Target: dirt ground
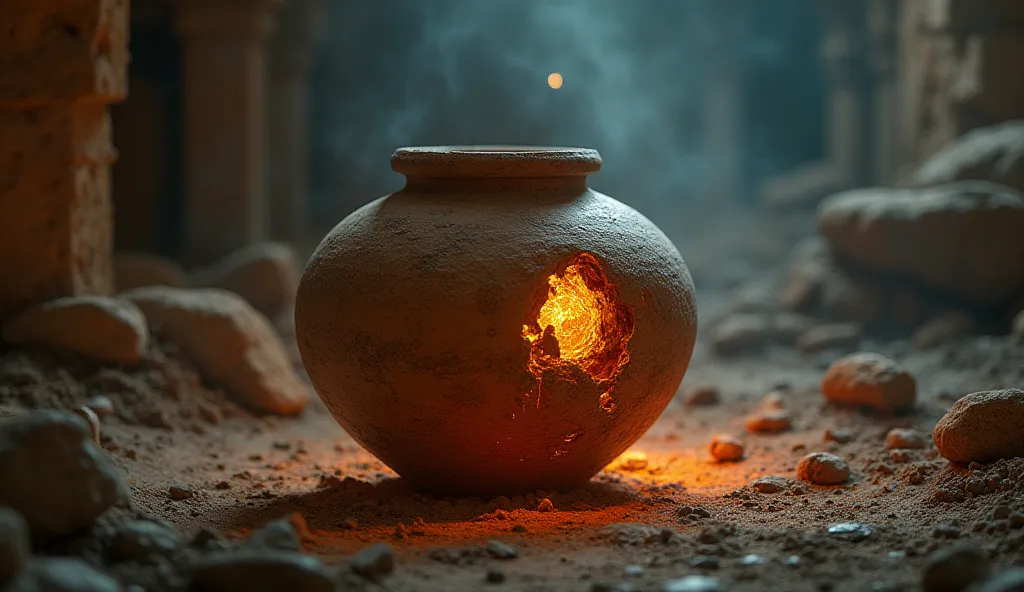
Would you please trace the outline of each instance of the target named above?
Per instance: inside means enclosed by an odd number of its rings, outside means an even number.
[[[1024,349],[1000,337],[975,337],[943,348],[917,353],[900,342],[879,344],[873,348],[904,363],[918,379],[919,402],[909,415],[887,417],[827,406],[818,388],[824,369],[841,351],[807,357],[783,348],[753,358],[715,359],[700,343],[681,391],[654,427],[628,453],[633,462],[613,464],[582,490],[493,499],[437,499],[410,492],[398,477],[353,443],[318,402],[299,419],[255,418],[237,408],[218,392],[201,387],[193,372],[170,356],[158,370],[174,384],[126,376],[108,372],[81,381],[74,369],[55,371],[19,355],[8,354],[0,368],[5,384],[18,384],[17,375],[37,373],[53,399],[32,403],[60,406],[99,392],[111,393],[117,413],[103,420],[103,445],[129,477],[136,507],[191,532],[205,525],[237,537],[272,519],[298,511],[309,525],[305,549],[333,564],[372,542],[385,541],[398,550],[398,567],[383,588],[398,591],[497,589],[513,591],[572,590],[660,590],[665,581],[692,573],[714,576],[729,590],[905,590],[918,588],[927,554],[966,539],[989,551],[1000,568],[1024,563],[1024,528],[992,517],[996,505],[1024,511],[1024,458],[975,469],[977,476],[1017,481],[1016,489],[973,496],[964,490],[972,469],[947,463],[933,448],[889,453],[884,438],[891,427],[915,427],[926,433],[956,398],[970,392],[1024,383]],[[765,475],[794,479],[797,461],[811,451],[830,451],[848,460],[854,473],[847,485],[826,488],[784,480],[778,493],[758,493],[749,483]],[[745,433],[745,418],[773,388],[783,394],[785,405],[794,415],[793,429],[779,434]],[[744,440],[747,454],[738,462],[716,463],[706,447],[714,434],[732,434]],[[683,402],[686,389],[703,385],[717,386],[722,399],[715,405],[687,407]],[[516,547],[518,557],[498,559],[485,546],[494,539]],[[0,412],[15,413],[27,402],[8,387]],[[707,292],[700,296],[704,311],[713,311],[722,296]],[[170,486],[190,488],[192,497],[170,499]],[[855,521],[859,526],[828,529]]]

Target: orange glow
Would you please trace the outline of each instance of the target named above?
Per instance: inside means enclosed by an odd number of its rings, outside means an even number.
[[[537,314],[537,321],[524,325],[523,337],[531,346],[530,371],[540,380],[545,371],[559,371],[568,365],[583,369],[593,381],[605,385],[606,390],[598,403],[609,413],[616,407],[611,395],[615,379],[630,359],[626,346],[633,333],[633,315],[631,309],[619,301],[616,287],[610,283],[596,257],[588,253],[580,253],[569,263],[561,274],[552,274],[548,279],[547,295]]]
[[[563,82],[563,78],[561,74],[556,72],[549,74],[547,79],[548,85],[553,89],[558,89],[562,87]]]

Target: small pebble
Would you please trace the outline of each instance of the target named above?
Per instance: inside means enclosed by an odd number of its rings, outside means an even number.
[[[395,568],[395,552],[391,546],[381,543],[376,543],[359,551],[348,560],[348,568],[353,572],[369,580],[376,581],[393,573]]]
[[[823,378],[821,390],[827,400],[837,404],[870,407],[883,411],[891,411],[913,406],[916,400],[917,389],[915,378],[896,362],[877,353],[856,353],[841,358],[830,365]]]
[[[120,525],[110,544],[110,557],[115,561],[144,561],[153,556],[168,556],[181,546],[183,542],[178,532],[172,528],[159,523],[148,520],[133,520]]]
[[[178,501],[189,499],[194,496],[194,492],[190,487],[183,485],[171,485],[168,490],[168,495],[171,500]]]
[[[703,576],[691,575],[678,579],[670,580],[665,582],[662,587],[662,592],[724,592],[724,589],[716,578]]]
[[[744,456],[744,446],[742,442],[736,438],[728,435],[719,435],[712,438],[709,447],[710,453],[717,461],[726,462],[739,460]]]
[[[763,396],[760,402],[760,408],[767,410],[781,410],[785,408],[785,397],[781,391],[777,390],[773,390]]]
[[[689,407],[698,406],[708,406],[718,404],[720,400],[720,393],[716,386],[698,386],[686,391],[684,404]]]
[[[855,542],[859,542],[868,538],[873,534],[873,529],[868,525],[858,522],[849,522],[830,525],[827,530],[829,534],[835,537]]]
[[[85,406],[92,410],[97,415],[102,418],[111,416],[115,412],[112,400],[106,396],[100,395],[89,399]]]
[[[556,511],[552,501],[548,498],[544,498],[539,501],[537,508],[537,511],[542,512],[549,512]]]
[[[751,432],[768,433],[776,433],[786,431],[792,428],[792,424],[791,417],[789,413],[783,410],[776,410],[768,409],[755,413],[748,418],[746,424],[746,429]]]
[[[941,538],[954,539],[960,537],[960,529],[954,526],[945,524],[936,526],[933,530],[933,535],[937,538]]]
[[[801,459],[797,467],[797,475],[798,479],[820,485],[838,485],[846,482],[850,474],[850,469],[846,462],[837,456],[822,452],[816,452],[807,455]]]
[[[486,543],[485,548],[488,555],[496,559],[513,559],[518,557],[518,549],[515,547],[497,540],[491,540]]]
[[[886,440],[886,446],[890,449],[920,449],[927,447],[927,441],[924,435],[917,431],[912,429],[902,428],[894,428],[888,432]]]
[[[697,569],[716,570],[718,569],[720,563],[718,558],[714,556],[704,555],[700,555],[693,558],[691,562],[691,566]]]
[[[778,493],[789,489],[792,483],[791,481],[785,478],[777,476],[765,476],[759,478],[750,484],[752,488],[759,493],[768,494]]]
[[[1007,519],[1010,517],[1012,510],[1010,506],[1004,505],[1000,505],[993,508],[992,519],[997,520]]]
[[[989,578],[991,571],[988,560],[980,549],[966,545],[959,545],[938,550],[929,557],[922,573],[922,588],[924,592],[959,592],[968,588],[972,583],[984,581]]]
[[[624,573],[626,577],[641,577],[645,574],[645,569],[639,565],[631,564],[624,567]]]
[[[829,429],[824,432],[823,440],[828,441],[833,441],[841,444],[849,442],[853,440],[853,435],[846,431],[841,429]]]

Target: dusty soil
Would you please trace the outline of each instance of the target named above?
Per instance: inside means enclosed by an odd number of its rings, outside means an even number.
[[[955,399],[969,392],[1024,384],[1024,349],[1001,337],[975,337],[931,351],[915,353],[902,342],[879,343],[873,348],[904,363],[918,379],[919,397],[914,411],[897,417],[827,406],[818,388],[825,366],[843,351],[807,357],[781,348],[753,358],[715,359],[700,345],[680,393],[649,433],[633,447],[631,461],[612,465],[583,489],[492,499],[440,499],[417,494],[350,439],[318,403],[297,420],[252,416],[204,384],[168,346],[155,347],[147,367],[131,373],[82,367],[35,352],[7,352],[0,361],[0,415],[16,414],[27,407],[72,407],[96,395],[110,396],[116,413],[103,419],[102,444],[128,476],[138,510],[169,520],[188,533],[207,525],[239,538],[270,519],[299,511],[309,525],[305,549],[334,564],[371,542],[386,541],[399,551],[399,568],[384,584],[387,590],[660,590],[663,581],[689,574],[714,575],[730,590],[905,590],[918,588],[926,557],[934,550],[968,540],[988,551],[999,568],[1024,564],[1024,527],[992,518],[996,505],[1024,512],[1024,458],[973,468],[948,464],[933,448],[889,453],[884,436],[893,427],[916,427],[926,434]],[[798,459],[812,451],[829,451],[849,461],[853,474],[848,484],[828,488],[785,480],[779,493],[758,493],[749,483],[765,475],[794,479]],[[745,420],[765,393],[781,387],[785,407],[794,414],[793,430],[778,434],[745,433]],[[715,463],[706,448],[714,434],[733,434],[745,441],[746,457],[735,463]],[[719,404],[688,408],[683,401],[686,388],[713,384],[722,393]],[[971,475],[1016,483],[1009,491],[966,492]],[[494,538],[518,547],[518,558],[496,559],[483,546]],[[714,313],[719,294],[701,294],[702,312]],[[187,486],[195,493],[188,499],[171,500],[170,486]],[[829,527],[852,521],[864,526],[831,533]],[[503,573],[503,583],[486,583],[489,570]],[[849,437],[843,444],[825,437],[828,430]]]

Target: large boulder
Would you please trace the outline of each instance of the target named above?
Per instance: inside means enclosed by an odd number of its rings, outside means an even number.
[[[113,264],[115,288],[118,293],[141,287],[159,285],[175,287],[180,287],[185,285],[187,281],[187,275],[185,271],[179,264],[172,260],[155,254],[125,251],[121,251],[114,254]]]
[[[9,506],[21,514],[29,524],[35,538],[69,534],[89,526],[110,507],[129,498],[128,488],[122,475],[105,453],[92,442],[86,422],[73,414],[56,411],[38,411],[0,424],[0,505]]]
[[[275,321],[282,315],[287,314],[292,310],[301,273],[301,267],[294,249],[286,243],[262,242],[238,250],[211,266],[193,271],[189,280],[189,285],[198,288],[221,288],[235,293],[241,296],[258,311]]]
[[[71,351],[102,363],[133,365],[140,362],[148,344],[149,334],[146,319],[140,310],[132,303],[122,299],[99,296],[76,296],[56,299],[31,308],[5,324],[2,331],[4,341],[18,345],[38,345],[60,350]]]
[[[237,294],[219,289],[184,289],[155,286],[133,290],[122,295],[140,308],[147,318],[153,331],[176,343],[197,365],[206,378],[223,385],[246,405],[258,411],[282,415],[296,415],[304,409],[310,396],[310,390],[297,375],[281,340],[268,320]]]
[[[922,189],[860,189],[833,195],[822,203],[818,213],[818,227],[833,249],[843,257],[867,269],[908,277],[951,295],[981,304],[1002,304],[1024,292],[1024,196],[1007,187],[985,182],[966,181]]]
[[[970,131],[927,159],[904,181],[903,186],[929,186],[964,180],[980,180],[996,182],[1024,192],[1024,120],[1016,120]]]

